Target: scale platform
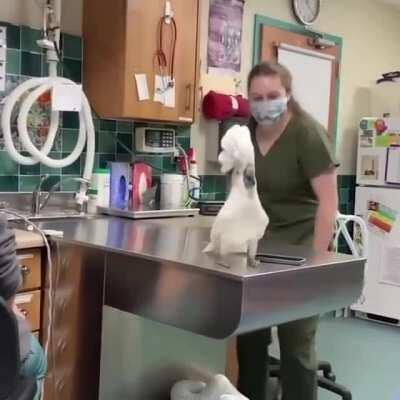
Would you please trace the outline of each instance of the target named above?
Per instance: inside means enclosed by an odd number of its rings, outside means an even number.
[[[127,218],[134,219],[147,219],[179,217],[193,217],[198,215],[200,210],[197,208],[188,208],[167,210],[155,209],[133,210],[125,210],[114,208],[98,207],[98,212],[102,214]]]

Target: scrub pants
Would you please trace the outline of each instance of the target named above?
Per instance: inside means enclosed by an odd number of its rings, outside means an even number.
[[[283,400],[317,400],[317,364],[315,344],[315,339],[319,317],[313,317],[291,322],[278,326],[278,333],[281,357],[281,376],[283,395]],[[272,340],[270,328],[238,336],[237,342],[239,373],[238,390],[252,400],[267,400],[268,364],[268,347]]]

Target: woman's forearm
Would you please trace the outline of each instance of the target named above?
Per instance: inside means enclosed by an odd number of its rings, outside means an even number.
[[[324,251],[328,250],[331,241],[333,237],[334,231],[334,227],[337,209],[337,205],[334,201],[332,204],[320,204],[317,209],[314,232],[314,246],[315,250],[320,251]]]

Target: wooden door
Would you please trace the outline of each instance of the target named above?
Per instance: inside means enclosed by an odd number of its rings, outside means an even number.
[[[165,0],[152,0],[150,5],[148,1],[138,0],[127,0],[126,31],[126,56],[124,104],[124,117],[128,117],[146,120],[155,120],[171,122],[192,122],[194,118],[195,102],[195,90],[198,70],[198,32],[199,0],[172,0],[172,6],[177,28],[177,35],[174,65],[175,91],[175,108],[169,108],[159,103],[153,101],[155,75],[159,74],[159,70],[156,57],[157,43],[159,36],[158,27],[165,8]],[[138,101],[135,74],[146,73],[150,97],[149,101]],[[169,51],[171,47],[171,41],[168,36],[170,31],[166,30],[164,43],[169,63]]]
[[[335,121],[337,110],[337,82],[339,75],[340,50],[338,46],[330,47],[326,49],[317,49],[312,45],[310,43],[310,35],[306,34],[296,33],[283,29],[266,25],[262,26],[261,45],[261,61],[277,60],[278,48],[279,44],[285,44],[311,51],[328,55],[333,56],[331,80],[330,85],[329,113],[328,134],[333,141],[335,134]]]

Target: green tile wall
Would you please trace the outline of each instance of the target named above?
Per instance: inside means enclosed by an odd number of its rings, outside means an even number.
[[[0,22],[0,25],[7,25],[7,47],[6,90],[0,93],[0,101],[19,84],[30,77],[46,76],[48,69],[45,55],[35,42],[41,37],[41,31],[25,26],[18,26]],[[66,191],[76,190],[76,183],[70,179],[82,173],[85,159],[84,155],[71,166],[60,169],[52,169],[43,165],[25,166],[19,165],[12,161],[4,149],[4,142],[0,130],[0,192],[19,191],[32,191],[38,182],[40,174],[50,174],[52,178],[45,184],[49,187],[61,180],[61,190]],[[121,120],[95,120],[96,134],[96,144],[95,167],[105,167],[108,161],[131,161],[131,155],[117,142],[116,138],[134,152],[134,129],[137,124],[133,121]],[[61,48],[63,56],[63,67],[59,67],[60,74],[81,83],[82,77],[82,41],[80,37],[63,34],[61,40]],[[64,157],[74,148],[78,134],[79,122],[77,113],[63,113],[60,124],[60,132],[50,155],[53,159]],[[136,159],[143,160],[152,164],[158,173],[165,171],[175,171],[176,167],[169,156],[148,155],[136,154]],[[190,144],[190,127],[180,125],[177,129],[179,142],[188,150]]]
[[[353,214],[355,207],[355,198],[356,176],[354,175],[342,175],[338,177],[339,204],[339,209],[341,213],[346,214]],[[350,254],[351,253],[342,236],[339,240],[339,244],[338,248],[339,252],[344,253]]]

